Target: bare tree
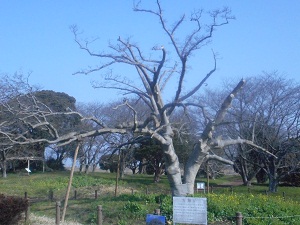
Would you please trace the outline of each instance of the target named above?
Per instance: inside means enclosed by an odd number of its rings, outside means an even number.
[[[231,126],[227,126],[227,133],[233,136],[238,136],[252,140],[269,151],[273,156],[257,150],[256,147],[240,145],[233,149],[234,153],[235,166],[237,170],[243,178],[244,183],[249,182],[260,171],[264,171],[269,180],[269,191],[275,192],[280,181],[283,177],[296,171],[300,165],[298,160],[300,147],[299,132],[300,106],[299,85],[290,80],[286,80],[275,73],[265,74],[256,77],[252,77],[239,95],[230,112]]]
[[[91,137],[85,139],[80,152],[80,161],[87,166],[91,163],[95,166],[99,164],[100,156],[104,154],[115,154],[122,153],[119,172],[122,179],[127,164],[126,160],[128,157],[127,150],[131,144],[129,143],[132,138],[133,134],[132,132],[128,132],[123,134],[113,134],[98,136]],[[85,116],[92,115],[100,121],[105,122],[109,127],[120,126],[120,124],[127,124],[130,119],[132,111],[125,107],[120,107],[123,103],[123,101],[110,102],[112,103],[102,104],[97,103],[81,104],[79,106],[79,111]],[[83,123],[87,128],[83,130],[90,130],[97,129],[98,125],[88,120]],[[143,107],[139,107],[139,112],[141,112]]]
[[[195,24],[195,29],[188,33],[183,41],[180,41],[179,28],[187,21],[184,14],[173,26],[169,26],[163,16],[163,11],[160,2],[156,0],[156,9],[144,9],[138,4],[134,6],[134,11],[150,14],[158,19],[164,33],[168,38],[171,45],[160,45],[160,47],[153,47],[151,50],[161,52],[153,57],[144,54],[141,48],[129,39],[118,38],[116,45],[110,44],[111,53],[98,52],[94,51],[90,48],[89,42],[80,40],[79,33],[76,26],[72,27],[75,39],[80,48],[93,57],[103,60],[103,63],[97,67],[79,71],[74,74],[88,74],[101,71],[118,64],[133,67],[137,73],[137,77],[131,77],[132,80],[138,79],[140,83],[136,84],[127,78],[121,78],[117,76],[111,75],[105,77],[105,83],[99,83],[94,86],[100,88],[115,89],[121,91],[126,95],[134,95],[148,106],[150,112],[147,118],[141,120],[138,110],[125,99],[122,105],[132,111],[127,123],[120,124],[116,129],[124,129],[127,131],[139,133],[147,137],[156,139],[161,145],[165,160],[169,182],[174,195],[184,195],[188,193],[193,193],[195,177],[202,162],[211,159],[218,160],[223,162],[232,164],[232,162],[214,154],[211,150],[224,147],[229,145],[241,143],[255,144],[251,141],[239,138],[234,140],[230,139],[224,140],[213,136],[215,127],[221,124],[226,113],[233,99],[244,84],[244,80],[240,81],[234,89],[228,94],[215,117],[207,121],[204,128],[199,137],[187,162],[184,173],[184,178],[182,181],[178,157],[175,151],[173,143],[174,130],[170,118],[178,106],[187,109],[192,106],[201,108],[201,106],[194,104],[190,102],[191,97],[200,89],[207,80],[216,70],[216,56],[213,51],[212,57],[213,67],[197,83],[188,91],[184,92],[183,88],[187,78],[191,76],[187,69],[189,60],[193,55],[210,41],[217,28],[228,24],[233,18],[228,8],[213,11],[209,13],[211,23],[203,27],[201,23],[202,11],[197,12],[192,15],[189,21]],[[174,96],[171,102],[165,103],[164,99],[162,94],[170,79],[176,77],[178,81],[177,86],[173,88],[174,92]]]
[[[111,53],[95,53],[89,48],[89,43],[80,41],[77,27],[72,27],[75,39],[81,49],[85,50],[90,55],[103,60],[103,64],[96,68],[92,68],[77,72],[87,74],[105,69],[118,64],[132,67],[136,70],[140,83],[139,85],[129,80],[110,75],[105,78],[106,84],[98,84],[98,87],[121,90],[125,95],[135,95],[138,101],[143,101],[148,107],[148,114],[142,113],[126,98],[115,110],[125,107],[130,113],[126,121],[111,127],[112,123],[106,124],[104,120],[93,117],[87,117],[70,109],[65,112],[54,112],[30,93],[26,94],[28,100],[13,107],[6,106],[6,110],[17,116],[12,119],[3,121],[0,132],[0,146],[5,147],[13,145],[20,145],[38,143],[65,145],[74,141],[81,141],[85,138],[113,133],[120,134],[127,134],[138,133],[138,138],[154,138],[161,146],[161,150],[164,156],[166,170],[173,195],[179,196],[193,193],[195,177],[202,163],[207,160],[218,160],[226,163],[233,164],[232,162],[214,153],[214,149],[221,149],[229,145],[245,143],[255,146],[263,151],[267,151],[256,145],[251,141],[240,138],[234,139],[225,139],[214,134],[216,127],[222,124],[225,115],[230,106],[233,99],[246,82],[242,80],[228,93],[216,114],[213,118],[208,118],[204,112],[200,116],[204,116],[206,120],[203,130],[199,131],[199,136],[187,161],[182,180],[179,160],[175,150],[173,141],[174,135],[174,127],[170,119],[176,108],[181,107],[187,110],[191,107],[202,107],[191,102],[191,98],[203,85],[216,69],[216,54],[212,54],[213,67],[197,83],[187,70],[189,60],[198,50],[209,42],[217,28],[228,24],[232,17],[228,8],[210,12],[211,23],[203,27],[200,21],[203,12],[194,13],[189,21],[195,24],[195,29],[190,32],[181,43],[179,36],[179,29],[186,21],[183,15],[173,26],[169,27],[164,18],[160,2],[156,1],[156,10],[143,9],[138,5],[133,9],[137,12],[148,13],[159,19],[163,31],[171,43],[165,47],[153,47],[153,51],[158,51],[154,58],[146,56],[140,48],[129,40],[125,40],[119,37],[116,45],[110,45]],[[81,121],[91,120],[97,125],[91,130],[78,130],[66,133],[57,129],[51,121],[52,117],[59,115],[77,115]],[[162,92],[171,78],[176,77],[178,81],[174,91],[174,98],[169,102],[165,104]],[[188,77],[193,78],[194,86],[189,91],[183,92],[184,85]],[[38,130],[43,130],[48,134],[44,137],[36,137],[32,134]],[[18,122],[18,129],[13,129],[12,123]],[[172,49],[174,54],[168,54]]]
[[[80,167],[80,172],[88,173],[91,167],[93,173],[94,172],[100,159],[101,153],[103,154],[105,151],[106,142],[104,140],[101,136],[93,136],[95,137],[90,137],[85,139],[80,149],[79,155]]]
[[[13,115],[11,105],[14,104],[14,107],[19,107],[17,100],[20,97],[29,92],[36,91],[38,87],[32,87],[27,83],[30,73],[27,77],[20,73],[16,73],[10,77],[8,74],[1,74],[0,79],[0,127],[2,132],[0,134],[1,142],[5,143],[6,136],[2,134],[8,133],[7,132],[12,129],[18,129],[18,121],[14,121],[18,116],[14,114]],[[21,160],[38,159],[36,158],[43,160],[40,151],[42,144],[36,143],[38,144],[31,144],[24,147],[19,146],[17,147],[9,145],[2,145],[0,148],[0,167],[2,171],[2,177],[6,178],[7,174],[6,173],[8,161]],[[7,128],[10,127],[10,129]]]

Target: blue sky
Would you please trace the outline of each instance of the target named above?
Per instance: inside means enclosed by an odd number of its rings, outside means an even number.
[[[144,14],[132,12],[132,0],[90,0],[86,1],[72,0],[0,0],[0,73],[12,74],[21,70],[24,74],[31,73],[29,81],[33,85],[39,84],[44,89],[64,92],[75,97],[78,102],[90,102],[94,101],[103,102],[117,98],[116,93],[105,90],[93,89],[89,82],[100,79],[100,74],[82,75],[72,75],[72,73],[84,68],[97,65],[97,60],[91,58],[77,47],[69,27],[75,24],[84,32],[82,37],[90,38],[97,37],[98,41],[96,45],[99,51],[105,50],[109,40],[114,41],[120,36],[125,38],[130,37],[147,52],[155,44],[162,44],[166,46],[165,40],[158,31],[160,26],[156,18]],[[188,16],[195,9],[209,10],[228,6],[237,19],[218,29],[211,44],[207,46],[193,58],[193,63],[189,71],[191,79],[186,81],[187,86],[203,76],[211,66],[211,49],[219,53],[218,69],[208,83],[208,87],[215,87],[224,79],[238,79],[252,75],[258,75],[265,71],[270,72],[276,70],[285,77],[294,79],[299,83],[300,61],[300,0],[294,0],[250,0],[246,1],[228,0],[176,0],[172,1],[162,0],[162,4],[169,22],[175,21],[183,12]],[[145,6],[154,7],[154,1],[143,0],[142,2]]]

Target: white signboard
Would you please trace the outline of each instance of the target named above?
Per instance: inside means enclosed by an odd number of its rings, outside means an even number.
[[[197,183],[197,189],[199,190],[200,189],[205,190],[205,183],[203,182],[199,182],[201,183]]]
[[[183,197],[173,197],[173,223],[192,224],[200,224],[207,225],[207,198],[184,197]]]

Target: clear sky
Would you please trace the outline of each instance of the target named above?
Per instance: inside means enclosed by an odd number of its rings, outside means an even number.
[[[109,39],[113,42],[120,36],[125,38],[130,37],[147,51],[155,44],[167,45],[158,32],[159,24],[156,18],[132,11],[133,1],[129,0],[25,0],[0,0],[0,73],[12,74],[21,70],[24,74],[31,73],[30,84],[39,85],[44,89],[64,92],[76,98],[78,102],[106,101],[115,98],[115,93],[108,91],[94,90],[89,82],[100,79],[100,74],[82,75],[71,75],[77,70],[96,65],[97,61],[78,48],[75,42],[69,27],[75,24],[84,32],[82,36],[88,38],[99,37],[97,44],[99,51],[105,50]],[[239,79],[246,76],[259,75],[263,71],[270,72],[276,70],[281,74],[299,82],[300,62],[300,0],[294,0],[230,0],[162,0],[162,5],[170,23],[184,13],[189,17],[191,11],[198,9],[209,10],[228,6],[236,18],[227,25],[218,29],[211,44],[203,49],[202,54],[193,56],[194,63],[189,71],[192,79],[185,83],[193,82],[193,78],[204,76],[211,63],[211,49],[219,53],[218,69],[213,78],[207,83],[212,88],[223,79]],[[145,6],[154,6],[154,1],[143,0]]]

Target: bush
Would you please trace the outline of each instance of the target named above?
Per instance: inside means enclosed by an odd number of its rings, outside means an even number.
[[[127,194],[119,196],[121,197],[119,198],[125,200],[127,199],[127,201],[124,205],[123,210],[125,213],[126,217],[131,218],[144,218],[147,213],[149,213],[147,207],[148,209],[147,205],[155,202],[155,196],[153,195],[143,195],[145,194],[138,195],[125,195]]]
[[[256,179],[258,184],[262,184],[267,182],[268,178],[268,176],[266,172],[262,169],[260,169],[260,170],[256,175]]]
[[[160,205],[161,215],[167,216],[166,217],[167,221],[172,221],[173,217],[173,211],[172,200],[172,196],[168,195],[160,195],[159,197]]]
[[[58,171],[64,171],[65,169],[63,162],[55,159],[53,158],[51,158],[47,160],[46,163],[46,164],[50,169]]]
[[[300,187],[300,170],[297,171],[297,172],[289,174],[286,175],[281,181],[289,185],[293,186]]]
[[[111,173],[116,172],[117,172],[119,157],[117,154],[110,154],[106,155],[102,155],[100,159],[99,164],[100,169],[105,170],[109,170]]]
[[[18,222],[21,218],[21,214],[27,210],[28,206],[28,200],[27,200],[23,198],[8,196],[0,195],[0,225],[13,225],[18,223]]]

